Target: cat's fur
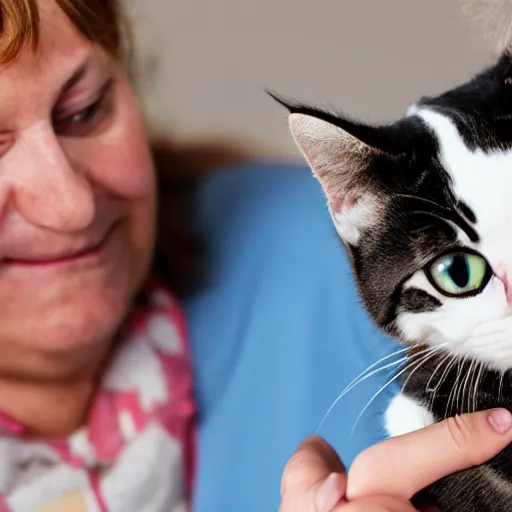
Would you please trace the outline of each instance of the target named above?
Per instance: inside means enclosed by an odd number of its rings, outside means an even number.
[[[512,53],[505,52],[495,64],[465,84],[437,97],[425,98],[409,109],[405,117],[390,125],[371,127],[316,108],[280,100],[290,111],[289,120],[292,134],[327,196],[329,211],[349,257],[360,295],[371,318],[385,331],[411,347],[409,368],[401,375],[402,393],[390,404],[385,420],[389,436],[405,433],[458,413],[501,406],[512,408]],[[443,512],[507,511],[512,509],[512,446],[486,464],[445,478],[426,491]],[[441,255],[462,250],[483,256],[489,266],[482,286],[464,298],[448,296],[435,286],[427,269]]]

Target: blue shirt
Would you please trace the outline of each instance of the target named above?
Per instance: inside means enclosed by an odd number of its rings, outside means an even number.
[[[328,213],[323,192],[306,167],[292,164],[250,163],[216,173],[202,183],[197,194],[197,221],[206,243],[207,255],[206,281],[201,291],[185,304],[190,330],[200,422],[198,465],[194,512],[263,512],[278,511],[281,474],[286,461],[304,438],[316,432],[326,412],[349,382],[379,359],[397,350],[397,344],[376,330],[363,309],[356,293],[350,267]],[[356,419],[368,402],[390,379],[390,369],[370,377],[338,401],[318,432],[337,449],[347,466],[363,448],[383,438],[381,414],[394,390],[392,384],[384,389],[371,404],[355,426]]]

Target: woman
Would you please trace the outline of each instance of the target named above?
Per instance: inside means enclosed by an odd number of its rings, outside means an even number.
[[[203,179],[195,193],[197,225],[204,242],[205,269],[199,290],[183,302],[185,317],[171,292],[188,291],[188,250],[195,249],[181,223],[192,173],[204,170],[204,153],[177,151],[159,143],[151,148],[124,67],[121,21],[116,0],[3,0],[0,40],[0,222],[0,353],[0,511],[183,511],[192,500],[196,511],[267,510],[279,507],[279,472],[300,439],[313,430],[335,391],[385,342],[371,329],[351,290],[349,274],[323,208],[321,196],[305,169],[294,166],[215,161],[226,168]],[[343,405],[343,422],[333,416],[324,431],[347,461],[377,437],[370,424],[359,431],[355,442],[346,443],[345,429],[362,404],[358,401]],[[301,476],[299,485],[286,485],[285,496],[300,500],[293,510],[299,512],[311,483]],[[328,466],[310,466],[307,459],[300,472],[319,482]],[[322,506],[341,500],[343,478],[335,474],[335,484]],[[509,437],[487,435],[485,457]],[[348,343],[340,350],[342,334],[366,340],[364,344]],[[323,444],[316,449],[319,457],[327,453]],[[179,259],[180,246],[186,257]]]

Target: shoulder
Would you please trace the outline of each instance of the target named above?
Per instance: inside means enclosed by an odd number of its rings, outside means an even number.
[[[199,445],[202,461],[196,491],[196,510],[266,510],[278,507],[275,484],[289,455],[304,437],[315,431],[339,390],[377,359],[385,347],[392,347],[369,321],[356,295],[349,265],[330,218],[322,190],[305,165],[278,162],[250,162],[220,169],[202,181],[196,196],[197,223],[205,243],[205,278],[200,290],[185,302],[194,368],[195,390],[201,419]],[[375,436],[380,420],[371,421],[352,439],[350,430],[365,403],[383,384],[377,375],[370,375],[354,394],[331,414],[321,433],[338,448],[347,462]],[[218,472],[219,458],[226,462]]]
[[[317,227],[332,231],[331,224],[322,190],[307,166],[292,162],[266,161],[250,161],[218,169],[199,184],[196,200],[196,215],[200,226],[209,226],[208,232],[212,233],[211,228],[221,230],[228,227],[232,229],[247,227],[248,221],[252,227],[265,225],[269,228],[283,227],[283,223],[289,226],[306,223],[311,229],[315,223]]]
[[[286,187],[278,189],[280,192],[291,191],[297,191],[298,188],[303,188],[318,195],[321,191],[309,168],[300,162],[271,160],[248,160],[243,162],[239,162],[234,165],[219,167],[202,181],[204,186],[215,186],[216,183],[224,185],[228,183],[234,187],[242,187],[246,190],[246,185],[251,184],[257,186],[256,192],[271,190],[277,191],[275,187]]]

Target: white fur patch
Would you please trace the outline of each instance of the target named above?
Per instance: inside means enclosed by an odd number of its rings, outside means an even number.
[[[380,203],[369,194],[364,194],[355,204],[355,205],[340,212],[330,211],[336,230],[340,237],[352,245],[356,245],[363,229],[370,227],[378,222],[379,218],[379,212],[382,211],[382,202]]]
[[[481,240],[477,246],[490,261],[491,265],[506,264],[512,272],[512,236],[508,236],[512,222],[512,150],[496,151],[490,154],[480,150],[471,151],[467,148],[452,120],[438,113],[425,109],[421,109],[416,112],[432,129],[437,136],[440,146],[442,164],[453,180],[453,189],[456,196],[464,201],[474,212],[477,218],[477,230]]]
[[[393,399],[387,409],[385,415],[385,427],[387,432],[390,437],[396,437],[402,435],[427,427],[435,422],[433,415],[427,409],[414,399],[399,392]]]

